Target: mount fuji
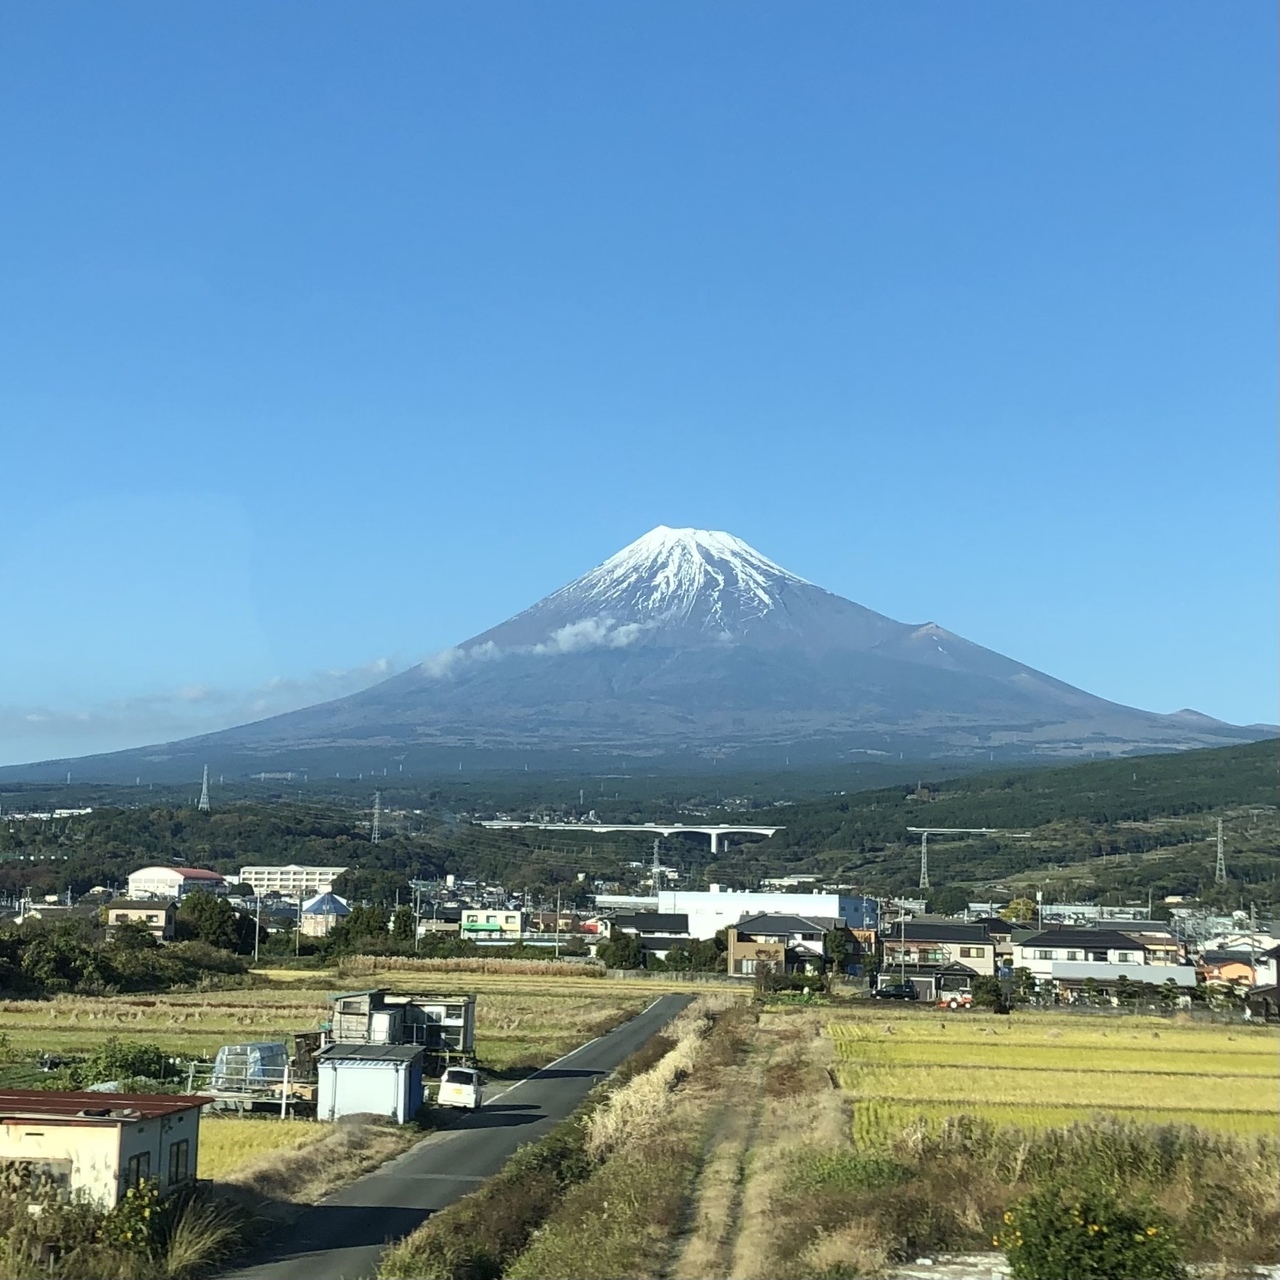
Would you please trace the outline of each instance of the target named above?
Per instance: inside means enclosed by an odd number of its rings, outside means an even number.
[[[1271,736],[1266,727],[1235,727],[1189,711],[1164,716],[1106,701],[936,626],[901,623],[803,580],[729,533],[659,526],[582,576],[501,624],[360,693],[234,729],[95,759],[103,774],[181,770],[184,776],[208,761],[229,772],[386,767],[387,760],[439,767],[477,749],[496,765],[566,757],[771,762],[906,755],[910,757],[1083,756],[1223,745]]]

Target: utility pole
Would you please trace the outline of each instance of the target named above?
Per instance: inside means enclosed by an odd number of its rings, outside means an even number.
[[[206,763],[203,770],[202,789],[200,797],[197,805],[198,811],[206,812],[210,811],[209,785],[209,771]]]
[[[561,910],[561,889],[557,886],[556,909],[556,932],[555,955],[558,960],[560,954]]]
[[[375,791],[374,805],[371,832],[371,842],[374,846],[380,843],[380,823],[381,813],[380,792]]]
[[[1223,821],[1220,817],[1217,821],[1217,852],[1215,872],[1215,884],[1220,885],[1226,884],[1227,878],[1225,864],[1224,849]]]
[[[255,927],[254,950],[254,960],[256,965],[259,958],[261,906],[261,893],[255,890]]]

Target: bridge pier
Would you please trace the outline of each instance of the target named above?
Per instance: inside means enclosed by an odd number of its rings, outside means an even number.
[[[710,839],[710,852],[713,857],[718,853],[719,845],[719,832],[713,830],[708,832]]]

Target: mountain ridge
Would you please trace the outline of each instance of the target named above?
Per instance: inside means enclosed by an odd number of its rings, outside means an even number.
[[[715,759],[764,752],[798,753],[828,759],[850,753],[957,756],[1006,752],[1065,757],[1216,746],[1268,737],[1256,727],[1232,726],[1186,709],[1166,716],[1108,701],[950,632],[935,622],[903,623],[806,581],[728,532],[658,526],[584,574],[499,624],[359,693],[216,733],[89,760],[175,764],[213,755],[233,770],[302,769],[347,756],[400,760],[465,748],[532,759],[584,751],[603,757]]]

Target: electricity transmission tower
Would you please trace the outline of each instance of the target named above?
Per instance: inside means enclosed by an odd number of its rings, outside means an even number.
[[[371,833],[371,843],[375,845],[380,844],[380,824],[381,812],[380,791],[375,793]]]
[[[924,828],[908,826],[907,832],[921,835],[921,853],[919,887],[926,890],[930,886],[928,863],[928,839],[930,835],[1003,834],[1012,838],[1027,838],[1028,833],[1011,833],[996,829],[980,828],[976,829],[960,828]]]
[[[209,771],[206,763],[203,770],[202,791],[197,805],[198,811],[208,812],[210,809],[209,786]]]
[[[1222,885],[1227,883],[1224,852],[1223,821],[1220,817],[1217,821],[1217,851],[1215,873],[1215,884]]]

